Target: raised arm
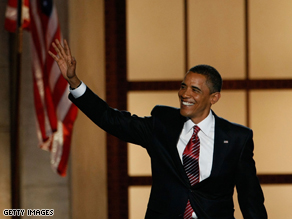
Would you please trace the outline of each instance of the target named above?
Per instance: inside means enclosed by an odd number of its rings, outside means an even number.
[[[71,88],[75,88],[79,86],[81,82],[77,76],[76,73],[76,62],[75,58],[71,55],[71,53],[70,49],[66,40],[64,40],[64,46],[56,39],[52,44],[57,54],[57,55],[50,51],[48,52],[51,56],[57,63],[63,76],[68,82]]]

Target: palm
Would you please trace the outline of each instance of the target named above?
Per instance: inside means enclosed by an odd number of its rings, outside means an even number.
[[[57,63],[63,76],[67,81],[71,78],[75,76],[76,62],[74,58],[71,55],[70,49],[65,39],[64,42],[64,46],[62,46],[58,40],[55,41],[57,42],[52,44],[56,52],[57,52],[57,56],[53,54],[53,53],[49,51],[49,53],[52,57]]]
[[[63,76],[66,77],[67,77],[67,75],[68,65],[66,61],[62,59],[58,59],[57,62],[58,65]]]

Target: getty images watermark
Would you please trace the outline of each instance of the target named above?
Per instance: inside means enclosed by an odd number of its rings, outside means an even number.
[[[53,216],[54,214],[54,209],[26,209],[28,210],[22,209],[4,209],[3,211],[3,215],[6,216],[24,216],[26,212],[27,217],[28,216]]]

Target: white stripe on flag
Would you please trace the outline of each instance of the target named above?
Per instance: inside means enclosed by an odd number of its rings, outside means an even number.
[[[69,109],[70,109],[71,105],[72,104],[68,98],[69,91],[68,87],[67,87],[64,92],[57,107],[57,115],[60,121],[63,121],[65,117],[66,116]]]
[[[53,138],[52,144],[51,157],[51,163],[53,170],[55,170],[57,169],[61,159],[63,150],[63,123],[59,121],[58,124],[58,128],[57,132],[54,133]]]
[[[50,17],[50,20],[48,22],[48,27],[46,34],[46,40],[47,40],[46,44],[46,48],[49,49],[53,39],[54,39],[55,34],[58,28],[58,23],[57,12],[55,7],[53,7],[52,13]]]
[[[6,10],[5,17],[11,20],[12,20],[16,21],[17,19],[17,8],[12,7],[8,6],[7,5]]]
[[[51,73],[49,76],[49,81],[50,89],[52,90],[56,89],[55,88],[56,83],[59,78],[61,74],[58,66],[56,62],[54,62],[52,66]]]

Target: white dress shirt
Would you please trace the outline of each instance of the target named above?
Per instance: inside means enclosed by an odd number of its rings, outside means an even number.
[[[193,129],[194,125],[197,125],[200,129],[198,136],[200,140],[200,148],[199,161],[200,177],[200,181],[201,181],[209,177],[211,173],[212,166],[213,160],[214,142],[215,124],[215,120],[214,116],[210,110],[209,114],[204,120],[197,124],[193,123],[191,119],[190,119],[185,122],[181,133],[179,139],[177,146],[177,151],[178,149],[179,156],[182,162],[182,156],[186,146],[188,143],[193,133]],[[195,213],[195,211],[192,216],[192,218],[196,219],[197,217]]]
[[[85,93],[86,89],[87,86],[81,81],[81,83],[77,88],[73,89],[70,88],[70,86],[69,86],[69,90],[71,94],[72,94],[74,98],[77,98],[81,96]]]
[[[210,109],[209,114],[204,120],[197,124],[193,123],[191,119],[187,120],[184,124],[183,128],[178,141],[177,148],[181,162],[182,160],[182,155],[186,146],[190,139],[193,133],[193,129],[194,125],[199,126],[200,130],[198,134],[200,141],[199,167],[200,171],[200,181],[204,180],[210,176],[212,167],[213,159],[214,143],[215,123],[215,119]],[[80,97],[86,92],[86,86],[82,81],[80,85],[75,89],[69,88],[70,93],[76,98]],[[192,217],[195,219],[198,217],[196,215],[194,211]]]

